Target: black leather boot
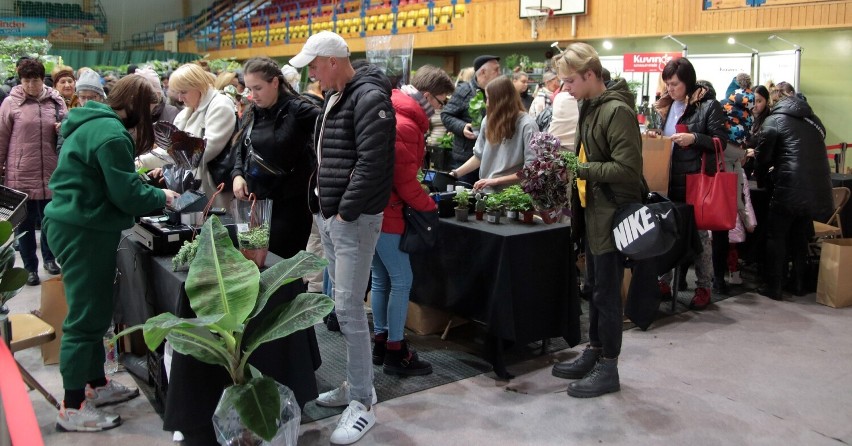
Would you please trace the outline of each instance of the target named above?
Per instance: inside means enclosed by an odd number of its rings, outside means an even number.
[[[420,360],[416,352],[408,348],[407,342],[403,340],[398,343],[394,342],[388,342],[383,367],[383,373],[390,375],[415,376],[426,375],[432,373],[432,366],[427,362]]]
[[[375,334],[373,340],[372,361],[374,365],[381,365],[384,363],[386,352],[387,332],[384,332]]]
[[[580,379],[590,372],[598,361],[602,353],[602,348],[598,347],[593,347],[588,345],[578,358],[571,362],[566,362],[555,364],[552,369],[552,375],[556,377],[567,379]]]
[[[567,394],[573,397],[582,398],[588,398],[597,397],[609,393],[615,392],[620,390],[620,384],[617,366],[617,358],[608,359],[601,357],[592,370],[583,379],[573,382],[568,385]]]

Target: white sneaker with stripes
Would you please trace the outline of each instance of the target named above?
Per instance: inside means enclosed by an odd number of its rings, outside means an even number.
[[[342,414],[338,423],[330,438],[331,444],[346,445],[351,444],[357,441],[370,429],[376,424],[375,408],[368,409],[358,401],[352,400]]]

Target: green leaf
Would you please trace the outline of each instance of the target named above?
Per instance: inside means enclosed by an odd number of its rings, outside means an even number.
[[[250,317],[255,317],[265,306],[271,296],[282,286],[301,278],[310,273],[322,270],[328,263],[328,261],[313,254],[305,251],[301,251],[289,259],[285,259],[264,271],[260,275],[260,295],[255,310]]]
[[[233,378],[237,365],[233,356],[227,349],[223,340],[212,335],[209,330],[202,328],[194,328],[190,329],[173,329],[168,334],[167,339],[176,352],[191,356],[200,361],[210,364],[217,365],[221,365],[227,369]]]
[[[226,229],[215,215],[205,222],[199,237],[198,250],[189,270],[185,288],[191,307],[198,316],[225,315],[219,323],[223,328],[233,331],[241,331],[246,320],[256,306],[259,288],[260,273],[253,261],[248,260],[234,247]]]
[[[223,315],[213,315],[199,318],[187,319],[179,318],[170,313],[162,313],[148,319],[144,324],[131,327],[117,334],[117,337],[123,336],[139,329],[142,329],[146,344],[150,350],[155,351],[163,341],[171,330],[180,328],[187,329],[198,327],[205,327],[216,323]]]
[[[312,326],[321,321],[323,316],[329,313],[334,305],[333,299],[325,295],[313,293],[301,293],[292,301],[277,307],[264,318],[246,341],[246,357],[250,355],[257,347],[266,342],[281,338],[295,332]]]
[[[267,441],[271,441],[278,429],[280,422],[281,404],[277,384],[272,378],[265,377],[251,379],[247,384],[231,386],[224,391],[221,404],[226,403],[233,404],[242,423],[250,430]]]
[[[0,292],[6,292],[17,291],[25,285],[27,279],[28,273],[24,268],[10,268],[2,272],[2,278],[0,278]]]
[[[13,227],[11,223],[7,220],[2,220],[4,221],[0,221],[0,244],[4,244],[8,241],[11,236],[13,232]]]

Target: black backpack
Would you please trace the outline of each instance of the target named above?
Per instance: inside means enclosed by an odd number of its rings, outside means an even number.
[[[545,132],[549,129],[550,123],[552,119],[552,106],[548,105],[543,111],[536,116],[536,122],[540,131]]]

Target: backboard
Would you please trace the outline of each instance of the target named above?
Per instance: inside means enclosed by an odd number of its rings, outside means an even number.
[[[533,14],[528,8],[549,8],[553,10],[555,16],[566,15],[581,15],[586,13],[587,7],[587,0],[519,0],[520,11],[519,18],[525,18]]]

